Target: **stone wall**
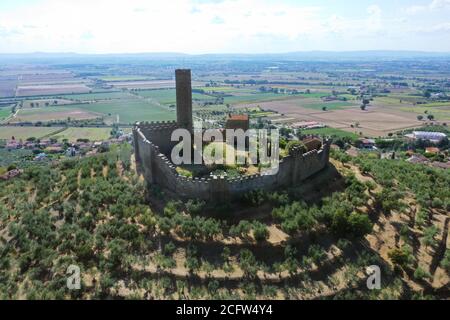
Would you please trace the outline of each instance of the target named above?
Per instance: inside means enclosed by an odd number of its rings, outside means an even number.
[[[143,175],[149,185],[156,184],[171,191],[182,199],[193,198],[208,200],[220,200],[224,201],[228,199],[241,196],[247,192],[258,189],[271,190],[298,185],[303,181],[325,168],[329,161],[330,141],[325,141],[321,150],[313,150],[304,154],[294,151],[280,161],[278,173],[273,175],[258,174],[241,177],[237,179],[232,179],[216,176],[202,179],[196,178],[189,178],[181,176],[177,173],[176,168],[168,158],[174,143],[170,141],[171,131],[178,127],[174,121],[167,123],[151,123],[137,124],[133,129],[136,160],[138,173]]]

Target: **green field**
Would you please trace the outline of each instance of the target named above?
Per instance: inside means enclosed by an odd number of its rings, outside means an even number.
[[[0,126],[0,139],[7,139],[5,140],[11,139],[13,135],[16,139],[20,139],[25,140],[30,137],[41,138],[49,135],[61,129],[60,127],[28,127],[12,126],[8,127],[4,126]]]
[[[146,98],[150,98],[155,100],[161,104],[166,105],[171,105],[176,103],[176,96],[175,89],[161,89],[157,90],[141,90],[136,93],[141,96]]]
[[[174,120],[176,116],[175,112],[169,110],[154,103],[141,99],[123,99],[119,100],[115,100],[98,102],[90,104],[82,104],[67,106],[67,108],[76,108],[91,112],[103,114],[114,122],[116,121],[116,117],[118,114],[120,123],[133,123],[137,121],[161,121]]]
[[[0,120],[2,120],[8,117],[11,113],[11,108],[9,107],[4,107],[0,108]]]
[[[90,141],[103,140],[107,140],[110,136],[111,128],[76,128],[72,127],[64,130],[56,134],[49,136],[49,138],[53,138],[61,141],[66,138],[69,142],[75,142],[79,139],[89,139]]]
[[[176,93],[175,89],[160,89],[158,90],[141,90],[137,92],[140,96],[153,99],[161,104],[169,106],[170,105],[176,105]],[[201,102],[206,101],[215,101],[216,98],[212,96],[206,95],[200,93],[192,92],[192,98],[194,102],[197,101]]]
[[[37,108],[24,108],[20,109],[16,117],[14,117],[10,122],[46,122],[58,120],[66,120],[69,118],[73,120],[79,120],[94,119],[102,116],[99,114],[93,113],[78,107],[83,106],[86,106],[90,104],[70,104],[72,105],[67,105],[43,107]]]
[[[214,111],[226,112],[228,110],[226,106],[221,104],[219,105],[215,105],[197,106],[193,106],[193,110],[196,111],[200,112],[205,111],[209,112]]]
[[[300,97],[309,98],[320,98],[328,95],[330,93],[320,92],[313,92],[309,93],[301,93],[294,96]]]
[[[40,121],[45,122],[53,120],[66,120],[69,118],[73,120],[78,120],[93,119],[103,117],[109,123],[116,122],[118,114],[120,123],[133,123],[137,121],[153,121],[174,120],[176,117],[175,112],[154,102],[130,96],[128,99],[122,99],[102,100],[91,103],[79,103],[38,108],[21,109],[14,121],[17,122],[36,122]]]
[[[357,134],[338,129],[334,128],[330,128],[326,127],[328,128],[307,129],[302,129],[301,132],[303,134],[308,134],[326,136],[334,136],[342,138],[343,137],[347,137],[357,139],[359,136]]]
[[[242,87],[240,88],[228,86],[224,86],[222,87],[200,87],[195,89],[198,89],[203,90],[206,92],[216,92],[231,93],[231,94],[235,92],[248,93],[256,92],[258,90],[254,87]]]
[[[95,93],[77,94],[67,95],[61,96],[65,99],[84,101],[100,100],[115,99],[119,99],[128,98],[131,96],[130,95],[124,92],[120,91],[116,91],[112,92],[101,92]]]
[[[296,96],[283,94],[267,93],[254,93],[256,94],[246,95],[240,95],[228,96],[224,98],[224,103],[227,104],[237,104],[250,103],[268,101],[279,100],[291,98]]]
[[[403,107],[398,108],[403,111],[419,114],[417,115],[423,115],[424,119],[426,119],[427,115],[433,115],[435,120],[450,120],[450,107],[434,107],[418,106],[410,107],[407,106]],[[424,113],[427,112],[427,114]]]

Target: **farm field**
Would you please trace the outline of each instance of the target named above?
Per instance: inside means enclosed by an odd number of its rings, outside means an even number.
[[[427,114],[429,114],[433,115],[435,120],[447,121],[450,120],[450,106],[444,107],[414,106],[416,107],[400,107],[399,110],[403,110],[402,111],[414,113],[418,115],[423,115],[425,120]]]
[[[152,89],[171,88],[175,88],[175,81],[173,80],[155,80],[153,81],[119,81],[109,82],[107,83],[115,88],[121,89],[123,88],[130,89]]]
[[[376,137],[388,135],[388,133],[420,125],[420,121],[410,116],[406,113],[397,112],[397,113],[376,109],[368,111],[364,111],[355,108],[352,110],[338,110],[309,115],[314,120],[318,120],[327,125],[345,130],[351,132],[359,131],[368,136]]]
[[[10,120],[11,123],[26,122],[39,122],[37,121],[45,122],[59,120],[66,120],[69,118],[72,120],[80,120],[93,119],[104,116],[101,114],[86,110],[78,107],[82,105],[69,105],[65,106],[60,106],[54,107],[54,106],[34,108],[20,109],[15,117]]]
[[[60,127],[30,127],[8,126],[0,126],[0,139],[10,139],[14,136],[16,139],[20,139],[25,140],[30,137],[41,138],[49,135],[61,129]]]
[[[254,93],[256,94],[244,95],[240,95],[226,96],[224,99],[224,103],[227,104],[241,104],[258,102],[269,101],[289,99],[291,99],[295,96],[283,94],[267,93]]]
[[[422,115],[425,119],[429,114],[433,115],[435,120],[444,121],[450,120],[450,102],[431,102],[423,104],[414,104],[414,102],[423,101],[423,98],[408,98],[411,100],[406,100],[405,97],[396,98],[390,97],[378,97],[374,99],[373,106],[378,108],[382,108],[386,110],[393,111],[402,111],[409,114],[417,116]]]
[[[113,75],[109,76],[104,76],[97,78],[99,79],[106,82],[125,81],[140,81],[151,80],[150,77],[137,75]]]
[[[204,86],[205,87],[201,87],[197,88],[206,92],[211,92],[228,93],[239,92],[237,91],[244,93],[252,93],[257,91],[257,87],[253,86],[229,86],[211,87],[213,86],[208,87]]]
[[[415,114],[408,112],[404,112],[395,108],[369,106],[367,111],[363,111],[356,105],[345,107],[340,104],[334,106],[326,111],[322,111],[322,106],[327,106],[327,102],[310,102],[315,99],[303,99],[291,99],[279,101],[274,101],[258,103],[253,103],[248,107],[259,106],[264,110],[272,110],[294,120],[315,121],[322,123],[330,127],[344,130],[353,133],[356,131],[361,132],[365,135],[374,137],[383,136],[391,132],[420,125]],[[353,101],[342,102],[342,104],[352,105]],[[318,106],[308,108],[307,105],[314,106],[314,103]],[[331,102],[332,104],[337,102]]]
[[[5,78],[0,77],[0,98],[7,97],[13,97],[15,94],[15,90],[17,82],[16,79],[10,79],[5,77]]]
[[[325,136],[347,137],[354,138],[358,138],[359,136],[355,133],[353,133],[339,129],[326,127],[326,128],[306,129],[301,130],[301,133],[306,135],[307,134]]]
[[[2,120],[8,117],[11,113],[11,108],[9,107],[1,107],[0,110],[0,120]]]
[[[148,81],[120,81],[108,82],[108,84],[118,89],[123,89],[121,88],[130,89],[158,89],[175,88],[175,80],[150,80]],[[193,81],[192,84],[193,87],[199,87],[205,84],[202,82]]]
[[[43,107],[54,106],[58,106],[62,105],[71,104],[73,103],[73,101],[66,99],[53,98],[51,99],[40,99],[24,100],[22,103],[22,107],[25,108]]]
[[[83,101],[104,100],[118,99],[129,98],[130,94],[120,91],[114,91],[112,92],[99,92],[89,93],[79,94],[63,95],[62,98],[72,100]]]
[[[117,121],[117,115],[119,118],[119,123],[133,123],[137,121],[161,121],[174,120],[176,117],[175,112],[143,99],[122,99],[120,100],[104,101],[88,104],[83,104],[73,105],[67,108],[78,108],[88,113],[104,116],[108,118],[111,123]]]
[[[163,105],[176,105],[176,94],[175,89],[163,89],[161,90],[146,90],[138,91],[137,93],[139,96],[152,99]],[[193,102],[212,101],[215,101],[217,98],[207,95],[194,92],[193,91],[192,95]]]
[[[91,141],[103,140],[107,140],[110,136],[111,128],[80,128],[70,127],[66,129],[53,135],[50,135],[49,138],[53,138],[59,141],[66,139],[70,142],[75,142],[79,139],[88,139]]]
[[[351,102],[340,102],[342,101],[334,102],[324,102],[320,100],[316,101],[313,101],[300,103],[300,106],[306,108],[316,110],[323,110],[321,109],[326,106],[327,110],[340,110],[349,108],[355,106],[355,104]]]
[[[10,74],[15,75],[19,78],[20,83],[25,85],[29,84],[38,83],[55,83],[72,82],[76,81],[80,82],[80,79],[77,79],[72,72],[61,70],[57,70],[37,67],[26,70],[20,69],[15,70]]]
[[[103,118],[109,123],[117,122],[117,115],[121,123],[132,123],[136,121],[156,121],[171,120],[175,119],[175,112],[165,107],[161,106],[156,102],[149,101],[143,98],[139,99],[134,96],[125,94],[120,92],[116,93],[106,93],[92,94],[102,98],[112,95],[115,97],[120,97],[123,99],[101,99],[92,103],[74,103],[74,101],[66,100],[71,102],[71,104],[64,104],[56,106],[52,105],[47,107],[21,108],[18,113],[11,121],[12,123],[23,122],[45,122],[55,120],[65,120],[69,118],[72,120],[85,120],[90,119]],[[76,96],[85,99],[87,98],[82,95]]]
[[[27,85],[25,86],[21,85],[17,87],[16,94],[17,97],[48,95],[53,95],[75,93],[86,93],[92,90],[84,84],[77,83],[79,84],[53,84]]]

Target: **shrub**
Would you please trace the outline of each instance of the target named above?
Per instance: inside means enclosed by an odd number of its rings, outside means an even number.
[[[389,252],[388,255],[389,259],[391,260],[393,264],[400,267],[405,268],[410,264],[411,264],[412,260],[413,259],[412,254],[409,248],[405,246],[405,247],[399,249],[399,248],[394,249]]]
[[[293,149],[295,149],[299,148],[301,151],[301,153],[303,153],[307,152],[307,148],[306,147],[302,142],[295,140],[291,141],[289,141],[287,145],[285,150],[290,154],[295,150]]]
[[[343,211],[337,211],[333,217],[331,228],[336,235],[342,237],[350,237],[361,238],[372,230],[372,224],[366,214],[362,214],[355,212],[348,214]]]
[[[259,242],[261,241],[265,241],[269,236],[269,232],[266,225],[256,221],[256,222],[253,223],[253,233],[255,240]]]
[[[427,279],[431,278],[431,277],[430,273],[429,273],[423,269],[419,266],[415,271],[414,274],[414,278],[418,280],[422,280],[427,278]]]
[[[194,200],[189,200],[186,204],[186,209],[188,213],[195,215],[201,213],[205,206],[206,205],[204,201]]]
[[[445,253],[445,255],[442,261],[441,260],[441,265],[443,269],[445,269],[447,273],[450,273],[450,249],[447,249]]]

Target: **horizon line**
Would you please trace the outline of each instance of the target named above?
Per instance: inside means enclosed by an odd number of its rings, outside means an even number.
[[[450,51],[436,51],[414,50],[379,49],[374,50],[340,50],[336,51],[332,50],[306,50],[274,52],[256,52],[252,53],[248,52],[218,52],[196,53],[190,53],[175,51],[151,51],[129,52],[95,52],[87,53],[89,52],[59,51],[50,51],[6,52],[0,52],[0,55],[31,55],[35,54],[50,55],[143,55],[147,54],[162,55],[180,55],[191,56],[214,55],[283,55],[296,54],[319,53],[345,54],[356,53],[405,53],[428,54],[450,54]]]

